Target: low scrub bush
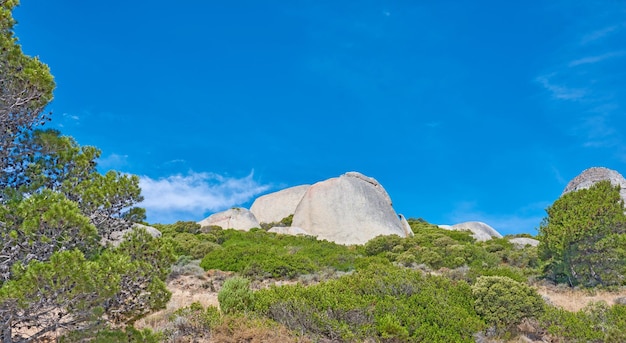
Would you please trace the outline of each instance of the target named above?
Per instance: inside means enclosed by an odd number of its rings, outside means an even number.
[[[274,320],[297,332],[305,333],[315,337],[337,341],[356,341],[373,338],[377,340],[419,342],[473,342],[472,334],[483,328],[483,324],[474,309],[470,286],[464,282],[452,282],[442,277],[425,276],[420,272],[394,266],[388,263],[374,263],[363,269],[359,269],[354,273],[337,279],[306,287],[297,285],[279,287],[258,291],[255,298],[255,311]]]
[[[300,275],[313,273],[326,268],[330,268],[341,271],[347,271],[354,268],[354,262],[358,254],[358,248],[348,247],[325,241],[319,241],[312,237],[281,235],[254,229],[248,232],[232,230],[224,230],[222,248],[213,250],[204,257],[200,265],[206,270],[211,269],[217,269],[242,273],[251,278],[262,278],[269,276],[280,278],[294,278]]]
[[[496,330],[501,332],[508,330],[521,323],[524,318],[532,318],[540,314],[543,310],[543,301],[536,291],[529,286],[504,276],[481,276],[472,287],[472,293],[474,297],[476,311],[487,323],[496,327]]]
[[[221,289],[218,293],[218,299],[222,312],[227,314],[246,311],[252,308],[254,303],[254,295],[250,287],[250,282],[248,279],[240,277],[234,277],[225,281]]]

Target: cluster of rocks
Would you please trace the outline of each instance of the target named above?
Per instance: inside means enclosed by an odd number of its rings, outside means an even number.
[[[342,244],[362,244],[379,235],[395,235],[406,237],[413,234],[404,216],[396,214],[392,206],[391,198],[379,182],[358,172],[349,172],[338,177],[319,182],[312,185],[303,185],[289,188],[257,198],[249,210],[242,208],[235,208],[214,214],[198,223],[202,226],[217,226],[242,230],[247,230],[269,223],[278,223],[286,217],[293,215],[292,224],[288,227],[275,226],[268,231],[286,234],[301,234],[308,235]]]
[[[295,186],[262,196],[256,199],[249,210],[238,207],[214,214],[199,222],[202,227],[216,226],[246,231],[273,223],[278,224],[267,231],[281,234],[300,235],[308,235],[341,244],[362,244],[379,235],[396,235],[403,237],[414,235],[405,217],[395,212],[390,196],[377,180],[357,172],[349,172],[340,176],[309,185]],[[608,180],[614,185],[621,185],[621,197],[626,201],[626,179],[616,171],[601,167],[594,167],[585,170],[568,183],[562,194],[588,188],[599,181]],[[503,236],[493,228],[484,222],[473,221],[450,225],[439,225],[441,229],[463,231],[470,231],[477,241],[485,241]],[[157,229],[135,223],[133,228],[119,233],[108,242],[116,246],[121,241],[124,234],[139,227],[146,229],[153,237],[159,237],[160,233]],[[540,242],[531,238],[517,237],[509,240],[517,246],[522,247],[528,245],[537,246]],[[289,226],[279,225],[288,216],[293,216]]]
[[[247,231],[271,223],[278,223],[288,216],[293,215],[291,226],[275,226],[270,228],[269,232],[297,235],[309,235],[341,244],[362,244],[379,235],[395,235],[406,237],[413,234],[407,220],[393,209],[391,198],[379,182],[358,172],[348,172],[338,177],[319,182],[312,185],[300,185],[262,196],[256,199],[249,210],[244,208],[234,208],[214,214],[199,222],[202,227],[217,226]],[[470,231],[476,240],[481,241],[503,237],[493,227],[481,222],[467,222],[454,225],[440,225],[443,229],[453,230]],[[521,245],[537,245],[537,241],[514,242]]]

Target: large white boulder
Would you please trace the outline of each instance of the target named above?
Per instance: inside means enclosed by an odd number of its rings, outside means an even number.
[[[213,214],[198,223],[201,227],[218,226],[224,229],[233,229],[247,231],[251,229],[260,227],[260,225],[254,214],[247,209],[243,208],[231,208],[231,209]]]
[[[613,186],[618,185],[621,187],[620,194],[621,198],[626,202],[626,179],[617,171],[602,167],[593,167],[583,171],[583,172],[570,181],[567,185],[562,194],[563,195],[567,193],[583,189],[587,189],[597,182],[606,180],[610,181]]]
[[[413,230],[412,229],[406,218],[401,214],[399,214],[399,217],[404,230],[406,234],[406,236],[414,236]]]
[[[302,185],[284,189],[280,191],[268,194],[257,198],[253,203],[250,209],[260,223],[278,223],[284,218],[295,213],[296,208],[310,185]]]
[[[472,232],[472,236],[478,241],[485,241],[489,240],[493,238],[502,238],[503,236],[490,226],[486,223],[475,221],[471,221],[452,225],[439,225],[439,227],[447,230],[464,231],[468,231]]]
[[[273,227],[268,230],[268,232],[276,233],[278,234],[299,235],[311,235],[301,228],[292,226],[289,227]]]
[[[147,233],[153,237],[158,238],[162,236],[161,232],[157,229],[153,227],[140,224],[134,223],[130,228],[125,230],[112,232],[109,237],[109,239],[102,239],[100,244],[105,245],[110,244],[115,247],[119,246],[122,241],[124,240],[124,236],[129,233],[135,230],[140,229],[145,229]]]
[[[540,241],[537,240],[532,238],[522,237],[515,237],[517,238],[513,238],[509,239],[510,242],[514,244],[516,248],[523,248],[527,246],[537,247],[539,245]]]
[[[355,172],[350,172],[336,178],[332,178],[312,185],[305,193],[295,211],[292,225],[300,228],[319,239],[324,239],[341,244],[362,244],[379,235],[397,235],[405,238],[410,234],[392,207],[390,197],[381,185],[374,179]]]

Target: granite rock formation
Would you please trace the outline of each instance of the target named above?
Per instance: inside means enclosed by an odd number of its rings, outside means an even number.
[[[284,218],[295,213],[296,208],[310,185],[302,185],[284,189],[280,191],[261,196],[255,200],[250,208],[251,211],[260,223],[278,223]]]
[[[402,237],[410,235],[403,223],[392,207],[390,197],[381,185],[374,179],[356,172],[350,172],[338,177],[319,182],[309,187],[302,198],[295,211],[293,219],[293,226],[302,228],[306,232],[320,239],[324,239],[341,244],[362,244],[379,235],[390,235],[395,234]]]
[[[567,193],[583,189],[587,189],[597,182],[605,180],[609,180],[612,185],[618,185],[621,187],[620,194],[622,199],[626,202],[626,179],[617,171],[602,167],[594,167],[587,169],[573,179],[568,183],[561,196]]]
[[[291,226],[289,227],[273,227],[268,230],[268,232],[271,232],[279,234],[298,235],[311,235],[301,228],[297,227]]]
[[[247,209],[243,208],[231,208],[231,209],[213,214],[198,223],[201,227],[218,226],[224,229],[233,229],[245,231],[248,231],[252,228],[258,228],[260,225],[254,214]]]
[[[464,231],[468,231],[472,232],[472,236],[478,241],[485,241],[489,240],[493,238],[500,238],[504,237],[493,228],[487,224],[482,222],[475,221],[471,221],[452,225],[439,225],[439,227],[447,230]]]
[[[515,237],[517,238],[512,238],[508,241],[514,244],[516,248],[523,248],[526,246],[530,246],[535,247],[539,245],[540,241],[539,241],[535,239],[524,237]]]
[[[144,229],[153,237],[158,238],[162,236],[161,232],[157,229],[153,227],[140,224],[134,223],[131,228],[124,230],[120,231],[112,232],[108,240],[104,239],[101,242],[102,245],[110,244],[115,247],[119,246],[120,243],[124,240],[124,236],[128,233],[137,229]]]

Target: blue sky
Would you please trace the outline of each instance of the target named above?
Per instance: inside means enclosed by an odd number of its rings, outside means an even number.
[[[100,170],[112,169],[140,175],[150,223],[201,219],[214,212],[237,205],[248,206],[256,196],[285,187],[313,183],[353,170],[378,179],[390,194],[397,212],[442,225],[480,219],[504,234],[524,232],[535,234],[547,206],[559,197],[568,180],[591,166],[604,166],[626,174],[626,2],[620,1],[229,1],[131,1],[115,5],[105,1],[24,1],[14,14],[19,23],[15,30],[26,53],[38,56],[50,66],[57,82],[51,127],[75,137],[81,145],[95,145],[101,149]]]

